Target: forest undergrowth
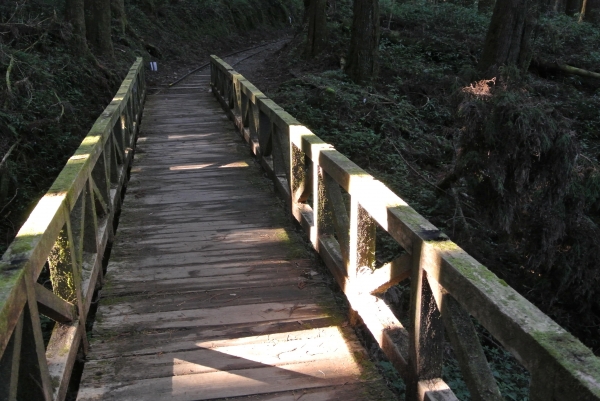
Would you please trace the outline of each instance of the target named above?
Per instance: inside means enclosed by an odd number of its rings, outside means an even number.
[[[352,25],[351,2],[338,1],[328,11],[328,48],[311,61],[304,58],[304,35],[300,34],[269,61],[262,75],[276,77],[278,85],[271,83],[266,93],[315,133],[387,185],[477,259],[599,354],[600,350],[600,246],[596,240],[600,235],[600,80],[567,74],[557,66],[565,64],[597,72],[600,59],[600,28],[567,15],[541,15],[533,39],[533,60],[527,73],[504,67],[486,78],[476,69],[491,15],[450,3],[381,2],[380,73],[372,85],[356,86],[343,71]],[[528,376],[524,370],[482,334],[481,340],[501,382],[507,384],[502,393],[509,399],[527,399]],[[387,295],[388,301],[407,307],[408,287],[399,285]],[[452,385],[456,393],[468,398],[464,385],[459,379]],[[398,252],[393,242],[382,241],[383,252]]]
[[[157,85],[187,71],[191,67],[207,60],[210,53],[243,47],[264,39],[271,39],[290,27],[290,20],[300,13],[301,4],[293,2],[284,3],[274,0],[243,0],[188,2],[140,0],[126,3],[127,29],[123,32],[120,22],[113,19],[112,27],[113,57],[95,57],[94,51],[81,55],[74,50],[73,28],[64,18],[64,2],[57,0],[44,1],[22,0],[0,3],[0,138],[0,255],[4,251],[39,199],[46,191],[100,114],[113,97],[126,73],[136,57],[143,57],[145,61],[158,61],[159,72],[147,74],[149,86]]]

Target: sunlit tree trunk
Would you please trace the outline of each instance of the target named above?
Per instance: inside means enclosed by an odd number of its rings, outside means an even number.
[[[81,55],[88,51],[86,39],[86,26],[85,21],[84,0],[66,0],[65,5],[65,18],[70,22],[73,27],[73,48],[76,53]]]
[[[478,66],[481,71],[486,71],[494,66],[513,65],[522,70],[526,70],[531,60],[530,38],[537,19],[538,5],[532,0],[504,0],[496,2],[491,22],[487,33],[481,58]]]
[[[327,0],[309,0],[306,14],[308,22],[308,33],[306,51],[306,57],[311,58],[318,54],[325,48],[327,41],[327,25],[326,12]]]
[[[124,35],[126,30],[127,24],[126,14],[124,4],[124,0],[111,0],[111,8],[112,14],[115,19],[119,21],[121,35]]]
[[[94,49],[101,55],[113,57],[113,49],[111,35],[111,0],[85,0],[85,12],[86,32],[88,40]]]
[[[379,4],[378,0],[354,0],[353,13],[353,20],[350,49],[347,59],[346,73],[357,83],[365,83],[376,77],[378,72],[378,50],[380,33],[379,18]]]

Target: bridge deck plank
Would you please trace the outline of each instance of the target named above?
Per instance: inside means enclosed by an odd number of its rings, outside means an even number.
[[[281,206],[216,101],[208,91],[208,83],[205,77],[192,77],[186,90],[164,91],[148,98],[136,155],[91,338],[91,351],[85,366],[77,400],[193,400],[241,397],[253,400],[336,400],[386,399],[393,398],[371,366],[363,363],[366,353],[336,307],[326,279],[300,243],[296,245],[290,224]]]

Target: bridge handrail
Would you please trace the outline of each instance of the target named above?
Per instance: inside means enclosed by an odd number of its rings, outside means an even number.
[[[96,285],[101,283],[103,276],[102,260],[108,243],[112,240],[114,216],[120,206],[122,188],[126,182],[141,117],[146,88],[142,58],[138,58],[133,64],[116,95],[98,119],[45,195],[40,200],[0,260],[0,399],[63,400],[65,396],[78,351],[88,352],[85,325]],[[49,342],[45,347],[39,313],[56,321]],[[52,291],[37,283],[44,266],[49,268]]]
[[[600,360],[584,345],[452,241],[389,189],[313,133],[261,92],[219,57],[211,56],[211,89],[287,202],[290,212],[305,230],[316,250],[332,272],[347,297],[353,313],[360,317],[407,384],[407,399],[457,399],[441,378],[444,335],[446,330],[473,399],[502,400],[501,396],[478,339],[469,314],[474,317],[510,352],[530,371],[530,400],[600,400]],[[409,329],[403,326],[384,303],[374,295],[409,277],[411,278],[411,303]],[[393,237],[408,253],[374,271],[376,223]],[[345,207],[349,195],[350,211]]]

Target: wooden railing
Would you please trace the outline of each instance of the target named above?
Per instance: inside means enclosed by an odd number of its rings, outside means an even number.
[[[142,59],[138,58],[131,68],[115,97],[97,120],[75,153],[69,160],[47,193],[39,202],[0,261],[0,400],[64,400],[78,351],[87,352],[85,323],[95,289],[101,283],[103,275],[102,261],[105,250],[113,235],[113,220],[120,206],[122,188],[126,182],[142,112],[146,89]],[[39,314],[45,315],[56,322],[47,346],[44,342]],[[38,283],[38,279],[45,266],[50,270],[51,290]]]
[[[218,57],[211,56],[211,86],[213,92],[287,202],[290,212],[307,233],[313,246],[331,271],[347,297],[353,314],[360,317],[383,351],[407,383],[407,400],[456,400],[455,395],[441,379],[445,332],[449,338],[473,400],[503,400],[485,356],[470,316],[474,317],[530,371],[530,400],[600,400],[600,360],[586,347],[528,301],[464,251],[390,190],[301,124]],[[407,278],[411,279],[410,323],[406,329],[384,303],[374,295]],[[375,248],[376,224],[389,233],[407,254],[375,270]]]

